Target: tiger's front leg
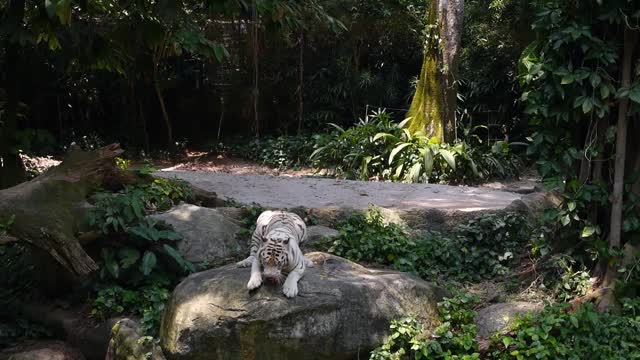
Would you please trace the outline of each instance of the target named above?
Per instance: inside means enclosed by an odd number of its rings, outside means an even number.
[[[298,293],[298,282],[304,273],[304,266],[301,266],[290,272],[287,277],[284,283],[283,288],[283,292],[286,297],[291,298],[295,297]]]
[[[262,282],[262,274],[261,265],[259,259],[255,256],[252,261],[251,268],[251,276],[249,281],[247,285],[248,290],[253,290],[261,286]]]

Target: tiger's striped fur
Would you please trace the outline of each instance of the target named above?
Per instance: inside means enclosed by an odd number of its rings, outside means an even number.
[[[256,227],[251,239],[250,254],[248,258],[236,264],[241,267],[252,266],[251,278],[247,286],[251,291],[261,285],[263,276],[280,284],[285,277],[283,291],[288,298],[297,295],[297,282],[304,272],[307,266],[311,266],[311,262],[303,256],[299,246],[307,238],[307,231],[305,223],[298,215],[284,211],[265,211],[258,217]]]

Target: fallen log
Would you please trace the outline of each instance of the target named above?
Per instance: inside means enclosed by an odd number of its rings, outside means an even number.
[[[140,177],[133,172],[119,169],[113,160],[124,152],[118,144],[113,144],[88,152],[74,147],[66,155],[61,164],[46,171],[32,180],[0,191],[0,221],[7,219],[14,215],[15,219],[7,234],[3,236],[2,243],[13,241],[26,241],[43,250],[75,276],[84,276],[97,269],[96,263],[85,251],[81,245],[88,242],[86,235],[79,235],[85,222],[85,212],[92,207],[87,205],[87,197],[98,188],[117,189],[125,185],[153,181],[152,176]],[[196,200],[208,206],[218,206],[220,202],[215,193],[208,192],[195,188]]]

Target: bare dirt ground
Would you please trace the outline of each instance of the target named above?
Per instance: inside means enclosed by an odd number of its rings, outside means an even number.
[[[154,161],[154,163],[165,171],[193,171],[216,172],[234,174],[251,174],[281,176],[293,176],[297,177],[308,176],[312,176],[316,173],[310,168],[279,170],[248,160],[201,152],[189,152],[185,158],[180,161]]]

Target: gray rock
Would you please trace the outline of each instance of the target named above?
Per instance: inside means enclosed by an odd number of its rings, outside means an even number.
[[[117,322],[112,329],[112,335],[105,360],[166,360],[159,346],[155,343],[153,339],[149,337],[145,337],[138,323],[134,320],[126,318]]]
[[[540,311],[543,307],[539,304],[524,302],[514,302],[510,303],[501,303],[495,304],[480,310],[477,315],[476,319],[476,323],[478,327],[478,335],[482,338],[488,338],[511,325],[518,315],[527,313]]]
[[[85,360],[84,356],[77,349],[73,348],[61,341],[34,341],[32,342],[24,343],[0,352],[0,360]]]
[[[238,235],[241,230],[239,223],[225,216],[223,212],[216,209],[206,208],[188,204],[181,204],[164,213],[155,214],[151,217],[157,220],[162,220],[173,226],[174,230],[183,236],[183,240],[178,242],[177,248],[186,259],[192,262],[198,262],[207,261],[213,264],[223,263],[229,259],[244,256],[248,253],[248,239],[239,239]]]
[[[307,230],[307,237],[306,241],[302,243],[303,250],[309,249],[320,250],[320,242],[326,238],[331,239],[335,238],[339,236],[339,231],[325,226],[319,225],[315,225],[313,226],[308,226]]]
[[[393,271],[371,270],[339,257],[319,252],[306,254],[316,265],[308,269],[299,283],[300,294],[291,300],[284,297],[280,286],[266,284],[250,294],[245,287],[251,270],[231,265],[191,275],[178,285],[167,305],[160,336],[162,349],[168,359],[317,359],[351,359],[368,356],[369,351],[384,341],[391,320],[410,314],[424,323],[428,331],[438,325],[437,304],[447,292],[439,287],[408,274]]]

